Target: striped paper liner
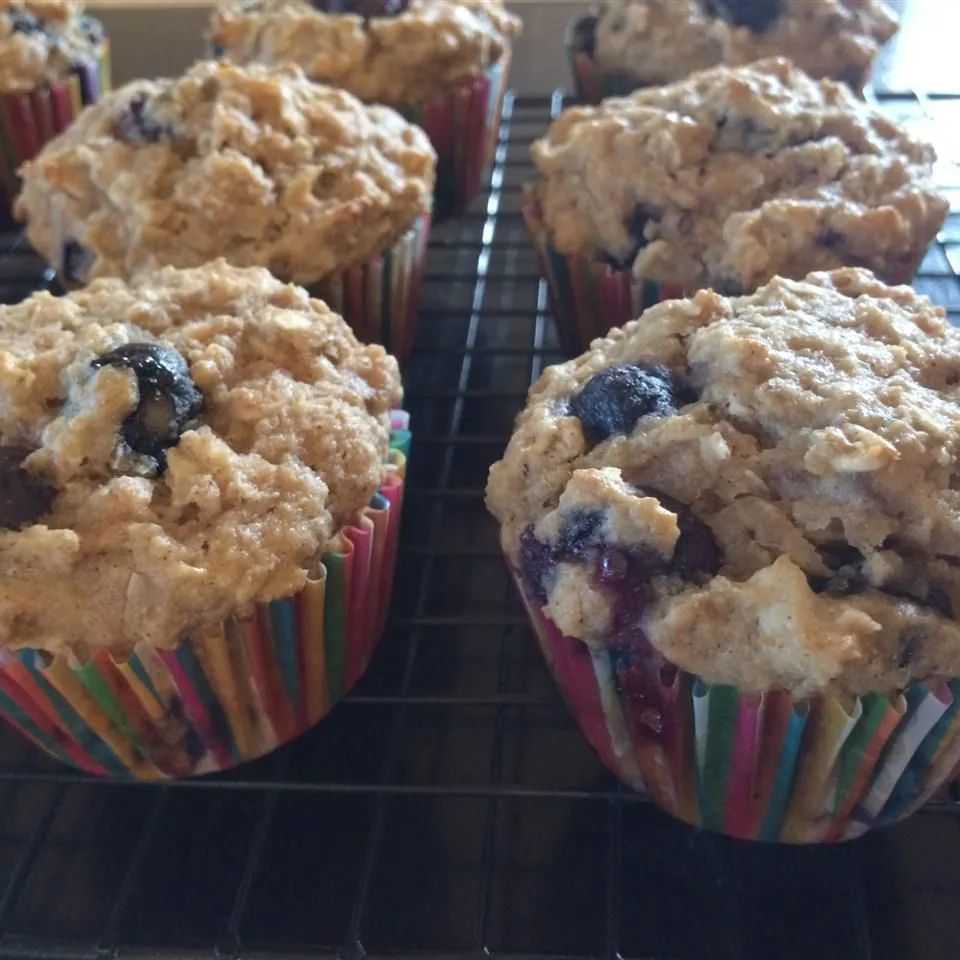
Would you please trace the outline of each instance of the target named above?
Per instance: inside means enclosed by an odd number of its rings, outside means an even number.
[[[558,252],[548,238],[548,232],[531,192],[528,188],[524,193],[523,214],[538,260],[542,274],[547,282],[553,312],[556,319],[562,348],[571,357],[586,350],[594,339],[605,336],[612,327],[619,327],[636,318],[647,308],[663,300],[684,295],[682,290],[640,278],[627,269],[618,269],[601,260],[580,256],[566,256]]]
[[[371,261],[351,268],[321,282],[305,286],[312,296],[323,300],[343,317],[361,341],[381,343],[396,356],[402,366],[408,361],[412,347],[418,314],[422,279],[431,221],[430,214],[424,214],[393,246]]]
[[[737,838],[798,844],[842,841],[899,821],[933,796],[960,773],[960,679],[919,682],[896,694],[874,693],[855,698],[819,695],[800,701],[782,691],[746,695],[730,685],[712,685],[679,669],[665,669],[636,686],[635,671],[652,669],[625,651],[592,648],[559,632],[516,570],[512,570],[545,658],[581,730],[609,769],[634,789],[647,791],[658,806],[687,823]]]
[[[24,93],[0,94],[0,223],[12,223],[12,203],[21,186],[17,171],[21,164],[35,156],[45,143],[67,128],[84,106],[96,102],[102,94],[110,89],[110,53],[108,40],[104,39],[98,48],[96,61],[77,66],[71,74],[61,82],[43,85]]]
[[[53,655],[35,648],[0,651],[0,715],[55,758],[92,774],[142,780],[177,778],[225,770],[262,755],[291,740],[319,722],[353,686],[364,671],[382,633],[390,600],[410,432],[406,413],[392,413],[391,450],[379,491],[350,527],[344,527],[323,555],[315,576],[294,596],[256,605],[250,614],[233,616],[205,634],[185,637],[169,651],[141,641],[127,656],[117,658],[101,647],[84,662],[68,652]]]
[[[454,216],[462,212],[481,192],[485,172],[493,159],[498,139],[500,122],[510,65],[510,53],[505,53],[500,60],[480,75],[450,92],[441,93],[425,104],[413,107],[394,105],[406,118],[422,127],[430,139],[437,154],[437,178],[434,202],[434,216],[438,219]]]

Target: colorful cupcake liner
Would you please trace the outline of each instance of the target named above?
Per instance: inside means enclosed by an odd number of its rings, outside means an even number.
[[[43,85],[29,92],[0,95],[0,218],[6,223],[12,222],[11,207],[21,185],[17,172],[21,164],[33,158],[48,141],[67,128],[85,106],[95,102],[110,88],[110,68],[109,41],[103,40],[99,47],[96,61],[76,66],[73,72],[61,82]]]
[[[581,20],[571,24],[566,34],[565,47],[573,78],[575,94],[579,102],[585,104],[596,104],[608,97],[627,95],[642,86],[635,76],[622,71],[605,70],[598,65],[592,55],[584,49],[579,36]]]
[[[429,137],[437,153],[437,178],[434,203],[434,214],[438,219],[458,215],[480,194],[485,172],[493,159],[498,141],[500,122],[510,66],[510,54],[504,54],[500,60],[474,79],[461,85],[449,93],[442,93],[423,105],[406,108],[402,106],[397,107],[408,119],[422,127]]]
[[[581,256],[566,256],[557,251],[550,241],[537,204],[528,190],[523,200],[523,214],[544,277],[547,281],[552,309],[556,319],[562,348],[571,357],[584,351],[594,339],[605,336],[612,327],[619,327],[636,318],[647,308],[663,300],[684,295],[681,290],[638,277],[628,269],[619,269],[602,260]]]
[[[692,825],[742,839],[794,843],[834,842],[854,838],[871,829],[895,823],[920,807],[960,773],[960,679],[915,684],[898,694],[870,694],[855,698],[820,695],[800,701],[783,692],[745,695],[732,686],[711,684],[679,669],[655,669],[627,650],[595,649],[563,634],[547,616],[520,574],[513,571],[546,660],[585,736],[609,769],[634,789],[645,791],[663,810]]]
[[[431,221],[430,214],[425,214],[390,248],[374,259],[333,276],[324,281],[305,285],[310,295],[323,300],[333,309],[342,315],[361,341],[381,343],[404,365],[409,358],[413,343],[419,310],[420,295]]]
[[[122,659],[101,648],[83,662],[70,652],[52,654],[33,648],[0,651],[0,715],[55,758],[92,774],[143,780],[177,778],[225,770],[262,755],[291,740],[317,723],[347,694],[365,670],[385,626],[393,579],[406,461],[410,440],[407,415],[397,410],[392,416],[391,450],[380,489],[353,525],[344,528],[322,558],[317,572],[295,596],[257,605],[249,614],[232,616],[207,634],[185,637],[169,651],[142,641]]]

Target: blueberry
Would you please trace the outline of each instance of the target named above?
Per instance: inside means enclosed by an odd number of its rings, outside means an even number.
[[[157,121],[149,109],[149,97],[146,91],[140,91],[134,95],[117,117],[118,134],[122,140],[132,143],[155,143],[172,137],[173,132],[170,127]]]
[[[543,602],[547,600],[544,582],[547,576],[556,564],[552,551],[549,546],[537,539],[531,525],[521,534],[519,548],[519,563],[522,574],[526,582],[534,591],[537,598]]]
[[[639,487],[641,495],[653,497],[658,500],[663,507],[676,515],[680,533],[670,565],[670,571],[685,579],[692,579],[700,575],[715,575],[721,564],[721,552],[714,536],[708,525],[701,520],[689,506],[655,489]]]
[[[47,34],[48,32],[47,25],[33,14],[20,11],[15,11],[8,14],[11,33],[22,33],[26,35]]]
[[[606,252],[606,259],[615,270],[626,270],[631,268],[639,252],[647,243],[645,232],[647,224],[656,220],[656,215],[647,208],[641,205],[637,205],[624,225],[627,232],[631,239],[631,247],[622,255],[616,255]]]
[[[869,586],[862,573],[863,553],[846,543],[824,544],[818,548],[821,558],[826,566],[833,572],[828,576],[809,576],[808,580],[813,591],[834,596],[847,596],[861,593]]]
[[[597,542],[596,536],[603,524],[603,513],[597,509],[586,511],[576,511],[569,516],[561,530],[556,550],[561,559],[567,560],[577,558],[583,555],[586,549]]]
[[[313,6],[322,12],[337,13],[351,13],[361,16],[365,19],[396,16],[405,11],[409,5],[409,0],[313,0]]]
[[[934,585],[929,588],[926,599],[925,604],[945,618],[953,618],[954,614],[952,599],[948,591],[939,585]]]
[[[746,27],[756,32],[760,32],[769,29],[780,16],[783,0],[704,0],[705,9],[710,15],[717,16],[736,26]]]
[[[662,417],[674,413],[681,405],[694,401],[691,393],[670,370],[662,366],[626,364],[607,368],[594,375],[570,402],[570,410],[581,422],[585,433],[590,440],[599,442],[615,435],[628,435],[640,418],[647,415]]]
[[[18,530],[33,523],[49,511],[54,495],[51,489],[22,467],[23,460],[32,452],[29,448],[4,444],[0,449],[0,528]]]
[[[61,254],[61,272],[66,280],[78,283],[86,282],[88,272],[93,263],[93,255],[85,247],[73,240],[68,240],[63,246]]]
[[[161,472],[166,466],[166,449],[176,444],[187,423],[197,416],[202,408],[203,396],[190,378],[187,364],[178,352],[167,346],[154,343],[131,343],[115,348],[92,361],[93,369],[110,366],[130,369],[136,376],[139,393],[138,407],[125,419],[122,428],[122,439],[132,451],[152,458]]]
[[[573,50],[584,53],[591,57],[595,55],[596,43],[596,36],[599,18],[596,14],[588,14],[577,20],[573,26]]]

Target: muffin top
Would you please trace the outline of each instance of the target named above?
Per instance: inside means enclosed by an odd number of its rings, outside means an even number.
[[[284,279],[311,283],[371,258],[396,241],[431,206],[436,158],[424,133],[387,107],[365,105],[348,93],[309,82],[297,66],[270,68],[201,61],[178,79],[134,82],[105,96],[20,170],[25,183],[15,211],[28,222],[28,236],[35,247],[75,281],[101,276],[127,277],[162,266],[195,267],[221,255],[237,266],[265,266]]]
[[[238,269],[221,260],[191,270],[162,269],[138,287],[107,278],[60,299],[43,292],[0,310],[0,644],[88,652],[93,646],[122,651],[140,640],[171,647],[185,631],[201,631],[249,604],[289,595],[301,587],[324,545],[369,502],[381,481],[389,440],[389,410],[401,397],[397,363],[378,346],[362,346],[339,316],[295,286],[285,285],[261,269]]]
[[[533,194],[554,244],[563,254],[601,255],[654,281],[690,290],[709,284],[726,293],[747,293],[777,274],[799,278],[811,271],[848,265],[867,266],[889,282],[907,282],[947,212],[947,202],[930,185],[935,150],[857,99],[844,87],[829,80],[813,81],[782,58],[737,68],[720,67],[698,73],[683,82],[605,101],[597,107],[569,109],[531,149],[538,174]]]
[[[608,0],[586,25],[586,48],[602,67],[634,76],[638,83],[651,84],[677,81],[692,72],[719,64],[737,65],[776,55],[787,56],[812,77],[828,77],[848,83],[855,91],[863,88],[879,48],[895,34],[899,23],[890,9],[879,0],[672,0]]]
[[[99,22],[82,14],[82,3],[67,0],[0,0],[0,94],[28,91],[41,84],[58,82],[81,66],[96,62],[98,49],[103,39],[103,31]]]
[[[215,5],[208,37],[215,53],[243,63],[298,63],[310,78],[344,88],[364,100],[403,106],[425,102],[438,93],[473,77],[500,59],[522,27],[519,19],[506,10],[500,0],[236,0]]]
[[[487,503],[502,525],[502,545],[561,631],[590,645],[633,647],[649,643],[666,660],[711,682],[730,683],[750,692],[782,688],[800,696],[823,690],[854,694],[897,689],[918,678],[960,675],[960,371],[960,333],[948,325],[942,310],[907,287],[886,287],[864,269],[850,268],[794,280],[776,278],[752,295],[731,299],[703,290],[690,299],[662,302],[576,359],[547,369],[533,388],[502,460],[491,469]]]

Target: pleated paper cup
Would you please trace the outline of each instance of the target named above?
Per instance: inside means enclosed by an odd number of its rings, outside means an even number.
[[[42,85],[28,92],[0,94],[0,203],[0,224],[12,225],[12,204],[21,186],[17,171],[21,164],[33,158],[47,142],[66,129],[85,106],[95,102],[110,89],[110,66],[109,43],[105,38],[99,46],[95,60],[76,66],[71,74],[60,82]]]
[[[513,570],[543,654],[579,726],[606,766],[629,786],[648,793],[658,806],[688,824],[741,839],[803,844],[842,841],[901,820],[924,804],[960,773],[960,679],[919,682],[900,692],[845,698],[820,694],[800,701],[781,691],[747,695],[728,685],[718,685],[629,649],[590,647],[563,634],[546,614],[520,572]]]
[[[585,351],[594,339],[605,336],[612,327],[619,327],[636,318],[647,308],[661,301],[685,295],[682,289],[661,284],[634,274],[630,269],[616,268],[606,261],[593,257],[561,254],[553,245],[536,201],[528,188],[524,195],[523,214],[542,274],[547,282],[552,309],[557,323],[562,348],[568,356],[575,356]]]
[[[233,616],[203,635],[185,635],[172,650],[141,642],[122,658],[101,647],[84,660],[69,652],[51,654],[37,648],[0,651],[0,715],[55,758],[95,775],[148,780],[179,778],[226,770],[267,753],[313,727],[347,694],[362,675],[383,632],[391,595],[409,439],[407,415],[397,410],[392,416],[391,450],[379,490],[370,503],[326,548],[315,575],[293,596],[255,605],[248,614]]]
[[[431,219],[426,213],[391,247],[372,260],[336,274],[321,282],[304,285],[311,295],[321,299],[342,316],[361,341],[379,343],[397,358],[402,368],[409,359],[415,334]]]
[[[481,74],[448,92],[441,92],[428,102],[417,106],[394,105],[407,119],[423,128],[437,153],[437,178],[434,200],[434,216],[439,219],[458,215],[481,193],[485,174],[495,155],[510,66],[510,53],[505,53],[498,61]]]

